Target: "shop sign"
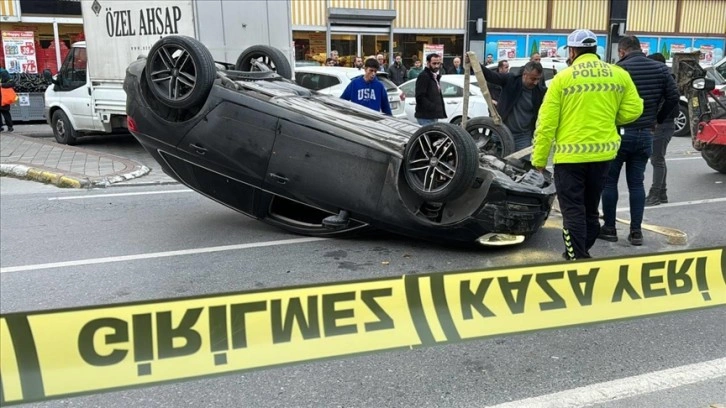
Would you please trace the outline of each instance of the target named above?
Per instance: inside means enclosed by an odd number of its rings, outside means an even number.
[[[24,73],[37,74],[38,70],[36,58],[35,39],[34,31],[2,31],[2,38],[3,46],[5,57],[5,66],[9,73]]]
[[[557,57],[557,53],[558,45],[557,41],[545,40],[541,40],[539,48],[539,53],[541,57]]]
[[[646,55],[649,55],[650,53],[650,43],[648,42],[642,42],[640,43],[642,52]]]
[[[714,56],[714,46],[712,45],[701,45],[700,48],[701,53],[700,58],[700,59],[710,63],[713,62]]]
[[[438,54],[443,60],[444,52],[444,45],[442,44],[424,44],[423,47],[423,55],[425,59],[427,55],[428,55],[432,53]]]
[[[516,51],[516,41],[498,41],[497,46],[497,60],[510,59],[515,58],[517,54]]]

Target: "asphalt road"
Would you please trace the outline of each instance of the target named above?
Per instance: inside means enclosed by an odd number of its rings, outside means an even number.
[[[363,239],[327,240],[282,244],[297,237],[247,218],[178,185],[112,188],[87,191],[67,190],[3,177],[0,182],[0,252],[3,268],[28,266],[25,270],[0,273],[0,311],[4,313],[168,298],[225,292],[453,270],[561,261],[561,219],[553,215],[543,230],[527,243],[513,248],[468,250],[444,247],[390,235]],[[28,406],[120,407],[235,406],[266,407],[449,407],[489,406],[515,401],[512,406],[585,406],[592,396],[612,395],[613,401],[593,405],[603,407],[706,407],[714,403],[726,403],[726,307],[624,321],[529,333],[412,350],[390,352],[309,363],[207,379],[53,401]],[[675,139],[669,151],[669,204],[646,209],[645,222],[679,229],[689,234],[686,246],[669,246],[663,236],[646,231],[643,247],[631,247],[624,238],[628,227],[620,225],[621,241],[614,243],[599,241],[591,253],[597,257],[639,254],[725,245],[726,176],[712,172],[689,147],[687,139]],[[723,363],[724,371],[685,385],[677,385],[680,370],[691,372]],[[198,249],[237,244],[239,248],[204,253]],[[622,181],[620,207],[627,207],[627,189]],[[257,247],[239,245],[275,241],[279,244]],[[653,392],[649,384],[665,384],[665,390]],[[162,257],[150,256],[167,251],[187,251]],[[535,405],[534,397],[541,397],[552,405]],[[58,264],[67,261],[80,261],[72,267]],[[133,261],[117,257],[139,254]],[[629,218],[626,208],[619,216]],[[37,264],[52,264],[41,270]]]

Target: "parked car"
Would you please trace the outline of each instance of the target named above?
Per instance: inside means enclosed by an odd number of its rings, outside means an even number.
[[[475,134],[447,122],[421,126],[382,114],[343,99],[307,89],[271,70],[248,71],[217,69],[209,49],[193,38],[171,35],[158,39],[147,54],[129,65],[124,83],[127,100],[129,130],[161,166],[164,172],[202,195],[259,220],[297,234],[329,237],[344,236],[376,228],[417,238],[452,244],[491,244],[520,243],[540,230],[550,213],[556,191],[551,172],[538,173],[528,161],[500,158],[480,148],[491,133]]]
[[[348,67],[318,66],[302,66],[295,68],[295,80],[297,84],[309,89],[331,96],[340,97],[345,89],[352,80],[363,75],[364,71],[356,68]],[[392,113],[394,117],[404,117],[405,115],[403,102],[405,97],[399,88],[388,78],[388,74],[384,72],[378,72],[377,77],[384,85],[388,94],[389,102],[391,106]]]
[[[460,124],[463,116],[464,75],[442,75],[441,80],[441,89],[444,100],[447,118],[439,121]],[[489,116],[489,112],[488,107],[479,87],[475,85],[476,77],[471,77],[469,104],[468,111],[468,118],[484,116]],[[415,92],[416,79],[412,79],[399,86],[405,97],[404,101],[406,118],[413,123],[417,123],[415,116],[415,109],[416,105]]]
[[[543,73],[545,85],[548,86],[552,79],[556,74],[556,73],[561,71],[568,67],[566,60],[567,59],[547,57],[548,58],[541,58],[541,62],[543,69]],[[528,58],[517,58],[513,59],[508,59],[510,70],[509,72],[516,75],[525,64],[530,61]],[[486,66],[486,68],[496,70],[499,63],[493,63]]]

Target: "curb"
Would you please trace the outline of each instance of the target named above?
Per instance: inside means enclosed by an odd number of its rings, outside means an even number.
[[[107,187],[112,184],[140,177],[150,172],[148,167],[141,165],[140,168],[129,173],[94,179],[69,177],[62,173],[58,173],[18,164],[0,164],[0,176],[9,176],[27,180],[38,181],[47,184],[52,184],[62,188],[82,188]]]

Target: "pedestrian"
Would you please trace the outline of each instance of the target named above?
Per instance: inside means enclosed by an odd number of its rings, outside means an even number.
[[[387,71],[391,80],[396,86],[400,86],[402,84],[406,81],[407,68],[403,64],[401,54],[396,54],[393,64],[389,66]]]
[[[495,105],[498,105],[498,101],[501,94],[502,88],[501,86],[487,81],[487,85],[490,93],[491,98]],[[497,63],[497,67],[492,69],[494,71],[503,74],[509,73],[509,64],[507,60],[501,60]]]
[[[485,65],[488,65],[493,63],[494,62],[492,54],[487,54],[485,62]]]
[[[13,81],[9,73],[5,68],[4,65],[0,65],[0,99],[6,102],[0,104],[0,113],[2,117],[0,121],[0,131],[4,131],[4,126],[7,125],[9,133],[14,131],[14,125],[10,109],[10,103],[6,103],[12,98],[5,98],[1,93],[11,91],[14,95],[13,85]],[[4,100],[8,99],[8,101]]]
[[[564,258],[568,260],[591,258],[589,251],[596,241],[600,228],[598,211],[603,186],[610,162],[617,154],[620,138],[616,126],[632,122],[640,116],[643,110],[643,103],[632,80],[626,71],[617,66],[600,61],[597,55],[597,38],[590,30],[579,29],[569,35],[567,41],[568,52],[573,64],[554,77],[544,98],[536,128],[531,162],[534,167],[542,172],[546,166],[554,142],[554,179],[560,208],[563,218],[563,238],[565,245]]]
[[[443,97],[441,92],[440,81],[441,75],[439,72],[442,62],[441,57],[435,53],[431,53],[426,56],[426,67],[416,80],[415,93],[416,104],[415,109],[415,117],[420,125],[424,125],[437,122],[439,118],[447,118]]]
[[[407,76],[408,80],[415,79],[418,77],[418,76],[423,70],[422,64],[418,57],[414,56],[413,59],[413,67],[409,69]]]
[[[338,51],[334,50],[330,52],[330,57],[329,59],[333,61],[332,67],[333,66],[338,66],[342,65],[340,64]]]
[[[363,61],[362,57],[358,56],[356,56],[354,60],[353,66],[358,69],[361,70],[363,69]]]
[[[495,72],[481,67],[487,81],[500,86],[501,90],[497,100],[498,111],[504,123],[511,131],[515,144],[515,151],[519,151],[532,145],[532,140],[538,113],[547,89],[542,82],[543,69],[540,63],[530,61],[525,64],[520,73],[516,74]]]
[[[642,51],[637,36],[628,36],[621,39],[618,44],[618,51],[620,59],[617,64],[629,73],[644,104],[643,113],[637,120],[621,128],[621,143],[616,157],[611,164],[603,191],[602,198],[604,225],[600,231],[599,238],[615,243],[618,239],[615,226],[616,210],[618,199],[618,182],[622,167],[625,165],[626,178],[629,192],[630,222],[630,232],[627,240],[633,245],[642,245],[643,239],[641,228],[645,204],[644,176],[648,160],[652,153],[655,124],[662,124],[677,106],[680,98],[675,82],[666,65],[654,60],[648,59]]]
[[[530,61],[535,62],[541,63],[541,57],[540,53],[536,52],[533,52],[530,57]]]
[[[678,114],[678,106],[676,105],[671,114],[667,116],[664,122],[656,125],[653,141],[653,151],[650,160],[653,170],[652,184],[645,201],[645,206],[653,206],[668,202],[666,182],[667,170],[665,157],[668,145],[673,135],[675,128],[674,121]],[[656,53],[647,55],[648,58],[665,64],[665,57],[660,53]]]
[[[455,57],[452,62],[453,66],[449,73],[450,74],[458,74],[462,75],[464,74],[464,70],[462,66],[461,65],[461,60],[459,57]]]
[[[343,92],[341,98],[367,107],[378,112],[382,112],[387,115],[392,116],[392,112],[390,106],[386,89],[383,83],[377,79],[376,74],[379,68],[378,60],[371,58],[365,61],[364,66],[365,70],[363,75],[352,80]]]
[[[386,72],[387,68],[387,64],[385,64],[385,60],[384,55],[379,53],[380,54],[377,54],[376,58],[379,64],[379,71],[382,72]]]
[[[335,61],[331,58],[327,58],[325,62],[325,66],[336,66],[336,65]]]

